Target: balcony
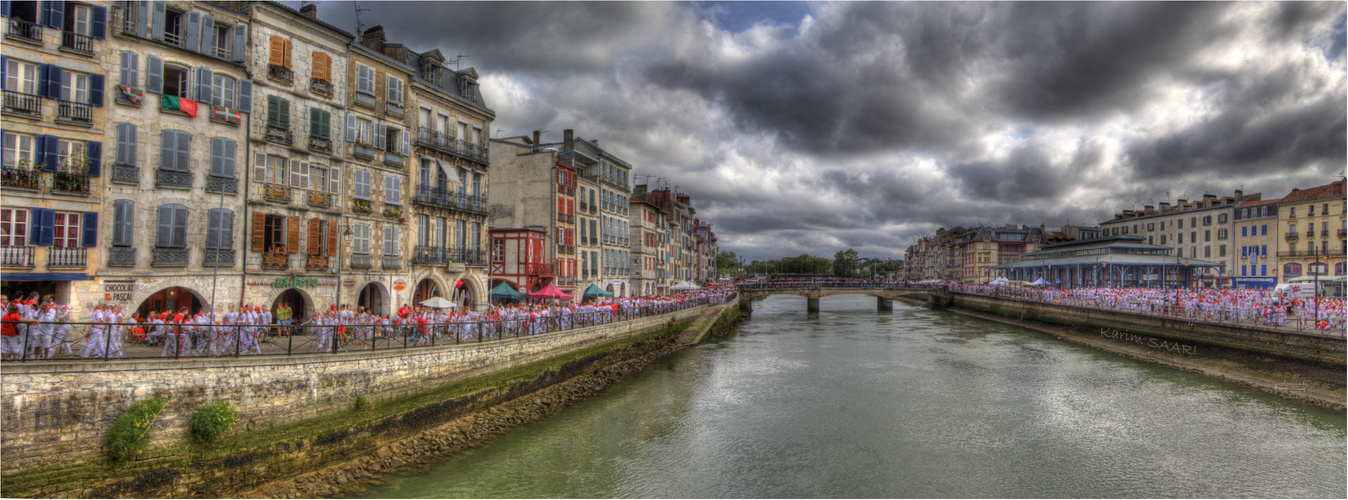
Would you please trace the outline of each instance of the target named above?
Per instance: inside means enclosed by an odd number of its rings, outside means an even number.
[[[63,194],[70,194],[82,196],[88,196],[90,193],[90,177],[89,175],[58,171],[53,174],[53,192]]]
[[[238,194],[238,179],[222,177],[213,175],[208,175],[206,188],[208,192],[234,194]]]
[[[596,205],[590,204],[589,207],[588,213],[592,215],[594,215],[598,213],[598,208]]]
[[[1329,237],[1330,233],[1327,229],[1325,229],[1321,231],[1321,237]]]
[[[311,78],[310,90],[314,93],[327,97],[332,97],[333,93],[333,84],[329,81],[316,78]]]
[[[560,254],[570,255],[575,253],[575,247],[567,245],[561,245],[557,247],[557,252]]]
[[[486,253],[479,249],[472,250],[464,250],[464,257],[462,261],[469,266],[480,267],[484,267],[487,265],[486,258],[487,257]]]
[[[189,248],[154,248],[152,265],[159,267],[178,267],[187,265],[190,252]]]
[[[369,200],[357,199],[353,199],[353,211],[359,213],[368,214],[373,212],[372,202]]]
[[[529,263],[525,264],[526,274],[533,277],[549,277],[554,276],[555,264],[535,264]]]
[[[412,263],[416,264],[439,265],[446,263],[445,247],[436,246],[419,246],[415,247]]]
[[[164,30],[164,37],[163,41],[168,44],[180,48],[184,48],[186,44],[185,41],[185,37],[180,33]]]
[[[31,246],[5,246],[0,248],[0,266],[16,268],[31,268],[35,266],[35,247]]]
[[[293,84],[293,71],[289,68],[279,65],[272,65],[268,64],[268,79],[285,84]]]
[[[11,38],[42,44],[42,28],[38,24],[14,17],[9,17],[9,28],[6,34],[6,38]]]
[[[368,254],[353,254],[351,257],[351,262],[350,267],[353,269],[368,269],[372,268],[372,257]]]
[[[1341,238],[1348,237],[1348,229],[1338,229],[1336,235],[1337,233],[1337,237]]]
[[[203,254],[202,263],[203,267],[233,267],[235,260],[235,251],[231,249],[205,249]]]
[[[263,197],[265,201],[284,204],[290,203],[291,199],[291,188],[287,186],[279,184],[264,184]]]
[[[358,91],[355,95],[355,105],[359,107],[363,107],[374,111],[377,107],[377,103],[376,99],[373,95]]]
[[[487,215],[480,196],[469,196],[465,193],[454,194],[443,188],[438,188],[427,185],[419,185],[413,202],[428,205],[476,213],[480,215]]]
[[[400,205],[385,203],[383,208],[382,215],[389,218],[397,218],[402,216],[402,209]]]
[[[41,184],[41,178],[40,171],[32,169],[25,169],[21,170],[16,168],[4,167],[3,172],[0,176],[0,186],[7,188],[12,188],[28,190],[40,190]]]
[[[231,60],[231,49],[228,45],[224,46],[218,45],[210,49],[210,55],[220,59],[228,61]]]
[[[192,188],[192,174],[188,172],[172,171],[159,168],[156,174],[156,187],[179,188]]]
[[[293,138],[292,133],[289,129],[285,129],[271,125],[267,125],[265,132],[265,139],[269,141],[287,145],[293,144]]]
[[[262,255],[261,269],[266,270],[289,270],[289,254],[278,252],[267,252]]]
[[[58,101],[58,108],[57,119],[59,120],[87,126],[92,126],[92,121],[93,107],[86,103],[80,103],[68,101]]]
[[[405,166],[405,162],[404,157],[397,153],[385,151],[383,155],[384,162],[386,166],[391,166],[401,168]]]
[[[1289,232],[1285,234],[1285,239],[1288,240],[1295,240],[1299,239],[1299,233],[1293,232]]]
[[[369,162],[372,162],[376,156],[375,151],[371,146],[363,145],[359,143],[355,143],[353,146],[353,156],[357,159]]]
[[[313,152],[317,152],[327,154],[331,154],[333,151],[332,141],[328,138],[316,137],[310,136],[308,140],[308,149]]]
[[[29,117],[41,117],[41,99],[39,96],[22,93],[11,90],[3,90],[3,111],[7,114],[12,114],[26,115]]]
[[[133,267],[136,263],[136,248],[130,247],[109,247],[109,252],[108,267]]]
[[[449,154],[455,155],[484,165],[488,163],[487,149],[481,146],[457,139],[429,128],[422,127],[418,129],[417,138],[417,144]]]
[[[383,255],[381,261],[381,268],[384,270],[398,270],[402,268],[402,257],[397,255]]]
[[[328,193],[313,191],[307,191],[306,202],[308,206],[316,208],[329,208],[331,205],[331,198]]]
[[[307,271],[329,273],[331,272],[328,256],[324,255],[311,254],[307,256],[305,267]]]
[[[135,166],[121,165],[113,165],[111,175],[111,181],[114,183],[138,185],[140,176],[139,167]]]
[[[67,50],[87,55],[93,55],[93,38],[88,36],[68,31],[63,31],[61,48]]]
[[[385,113],[389,115],[394,117],[401,118],[404,116],[404,109],[401,104],[393,102],[385,102]]]

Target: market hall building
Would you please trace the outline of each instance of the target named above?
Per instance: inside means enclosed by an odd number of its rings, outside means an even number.
[[[1144,243],[1142,237],[1128,237],[1120,236],[1072,241],[1043,246],[1039,251],[1024,253],[1017,262],[992,267],[1008,279],[1032,282],[1042,278],[1051,285],[1061,288],[1087,287],[1104,287],[1192,288],[1198,286],[1203,277],[1219,273],[1222,264],[1174,255],[1172,248]]]

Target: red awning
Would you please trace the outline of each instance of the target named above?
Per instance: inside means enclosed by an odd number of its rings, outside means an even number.
[[[526,294],[526,298],[537,299],[546,299],[569,300],[573,298],[573,296],[562,292],[555,287],[551,282],[536,292]]]

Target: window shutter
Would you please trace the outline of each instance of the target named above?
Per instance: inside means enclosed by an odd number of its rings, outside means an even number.
[[[269,45],[269,65],[280,66],[284,66],[285,42],[284,38],[278,35],[271,35]]]
[[[342,189],[341,178],[341,169],[336,167],[328,169],[330,186],[330,192],[339,196],[343,194],[341,190]]]
[[[290,116],[289,109],[290,109],[288,100],[284,99],[279,99],[280,120],[280,127],[289,130],[290,128]]]
[[[159,94],[163,94],[163,63],[161,59],[153,55],[147,55],[148,68],[147,72],[146,91]]]
[[[189,11],[186,17],[187,21],[186,32],[186,48],[191,51],[195,52],[199,52],[200,40],[200,31],[201,13],[196,11]]]
[[[251,113],[252,93],[253,84],[251,80],[240,80],[238,83],[238,109],[242,112],[247,113]]]
[[[11,2],[8,0],[0,1],[0,16],[5,17],[10,17],[11,13]]]
[[[120,84],[132,88],[138,88],[138,63],[139,55],[131,51],[121,51]]]
[[[375,149],[383,150],[387,149],[387,125],[381,122],[374,122],[374,145]]]
[[[276,96],[269,95],[267,98],[267,126],[279,127],[279,116],[278,112],[280,99]]]
[[[247,25],[243,24],[235,24],[233,28],[232,38],[233,44],[231,56],[234,62],[242,62],[244,59],[245,45],[247,33]]]
[[[356,116],[349,112],[346,116],[346,142],[355,142],[357,133],[356,126]]]
[[[216,249],[221,248],[220,243],[220,216],[219,209],[212,209],[208,211],[206,243],[206,249]]]
[[[265,247],[265,214],[261,212],[254,212],[252,219],[252,240],[251,251],[258,252],[264,251]]]
[[[150,5],[142,1],[140,2],[128,2],[129,5],[136,5],[137,16],[139,21],[136,25],[136,36],[140,38],[145,38],[147,29],[150,25]]]
[[[101,172],[102,157],[101,146],[101,142],[90,141],[86,143],[86,150],[85,154],[88,159],[88,168],[86,174],[91,177],[98,177]]]
[[[154,1],[152,4],[152,14],[153,18],[152,25],[152,37],[157,40],[164,41],[164,36],[166,24],[166,6],[164,1]]]
[[[61,68],[53,65],[44,64],[40,66],[39,79],[40,88],[38,93],[43,97],[57,99],[61,99],[61,86],[62,72]],[[41,80],[45,77],[45,81]]]
[[[286,253],[291,254],[298,253],[299,243],[299,232],[300,218],[297,216],[289,216],[287,222],[287,240]]]
[[[215,37],[214,20],[211,16],[205,15],[202,19],[202,32],[199,50],[195,47],[191,48],[203,54],[214,56]]]
[[[127,200],[116,200],[114,206],[113,246],[131,246],[132,232],[134,217],[134,202]]]
[[[65,2],[61,1],[47,1],[42,3],[48,6],[49,17],[47,25],[58,30],[64,29],[64,12]]]
[[[311,137],[322,137],[320,134],[322,133],[321,118],[322,114],[321,110],[315,107],[310,107],[310,116],[309,129]]]
[[[104,102],[105,78],[103,74],[90,74],[90,89],[89,104],[96,107],[102,107]]]
[[[115,163],[119,165],[134,165],[129,159],[128,127],[134,127],[129,123],[121,122],[117,124],[117,137],[115,157]]]
[[[321,252],[321,228],[320,219],[316,218],[309,218],[307,226],[306,255],[319,255]]]
[[[232,248],[232,222],[233,214],[232,210],[224,209],[222,213],[222,224],[220,240],[221,248],[227,249]]]
[[[236,162],[236,142],[230,139],[221,139],[224,146],[222,176],[229,178],[236,178],[235,170]]]
[[[303,190],[307,188],[304,181],[304,176],[301,175],[301,171],[307,170],[307,162],[300,162],[298,168],[292,168],[290,172],[290,185],[294,188]]]
[[[106,39],[107,10],[106,7],[98,6],[93,6],[92,10],[91,34],[93,38],[100,39]]]
[[[401,134],[402,138],[402,145],[401,150],[403,156],[410,156],[410,131],[404,129]]]
[[[313,62],[312,77],[318,79],[331,82],[331,57],[327,54],[323,52],[313,52]]]
[[[338,240],[337,229],[337,221],[328,221],[328,255],[329,257],[337,255],[337,244]],[[336,264],[341,267],[342,263],[339,262]]]
[[[284,66],[288,69],[292,69],[291,63],[293,47],[291,39],[286,38],[284,46]]]
[[[197,67],[197,100],[205,104],[210,104],[212,100],[213,71],[205,67]]]
[[[210,149],[210,174],[214,176],[220,176],[223,168],[223,143],[224,138],[218,137],[212,137]]]
[[[179,171],[186,172],[190,170],[190,134],[183,131],[176,132],[177,140],[177,158],[176,165]]]
[[[8,59],[7,56],[0,55],[0,89],[4,89],[6,84],[6,80],[7,64]],[[8,5],[8,0],[0,0],[4,5]]]
[[[161,205],[158,210],[157,222],[156,243],[156,247],[172,247],[172,234],[173,228],[172,224],[173,214],[173,209],[171,205]]]
[[[186,246],[186,230],[188,210],[184,206],[174,206],[174,213],[175,215],[173,223],[173,243],[175,247],[182,248]]]
[[[177,157],[176,152],[176,139],[172,130],[163,130],[161,133],[161,150],[159,166],[162,170],[176,171],[176,161]]]
[[[255,153],[255,158],[253,180],[257,182],[267,182],[266,175],[266,167],[265,154],[258,152],[260,153]]]
[[[58,157],[59,139],[55,136],[50,136],[42,135],[36,137],[41,141],[40,150],[40,157],[46,166],[42,171],[51,172],[55,172],[58,164]]]

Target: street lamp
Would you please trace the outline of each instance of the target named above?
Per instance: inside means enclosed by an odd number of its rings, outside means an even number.
[[[339,309],[341,305],[341,295],[343,284],[342,268],[343,262],[343,245],[339,243],[338,248],[337,275],[338,279],[336,285],[336,299],[335,303]],[[338,228],[344,228],[341,234],[344,242],[348,244],[352,241],[354,234],[349,224],[340,224]],[[339,347],[338,342],[334,341],[331,348],[333,353],[338,352]]]

